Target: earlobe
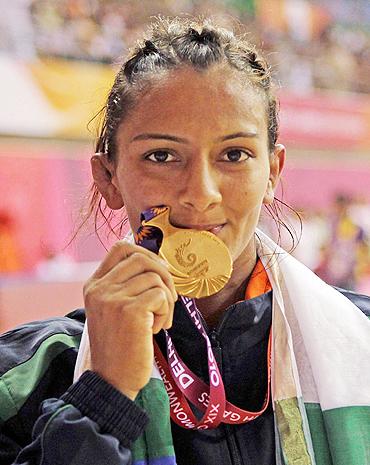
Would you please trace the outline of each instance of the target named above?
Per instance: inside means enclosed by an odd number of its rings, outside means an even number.
[[[267,205],[272,203],[274,199],[274,191],[273,184],[271,179],[269,179],[268,182],[263,200],[263,204],[267,204]]]
[[[112,180],[113,176],[109,168],[110,168],[109,163],[106,158],[106,154],[96,154],[92,156],[90,161],[93,178],[96,186],[99,191],[104,198],[109,208],[117,210],[123,207],[124,203],[120,192],[114,184]]]
[[[270,160],[270,174],[265,194],[263,201],[264,204],[270,204],[273,202],[275,195],[274,196],[275,188],[277,187],[285,161],[286,153],[286,148],[281,144],[276,144],[275,148]]]

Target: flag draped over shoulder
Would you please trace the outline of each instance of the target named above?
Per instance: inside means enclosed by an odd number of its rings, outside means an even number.
[[[320,279],[316,275],[278,246],[261,231],[257,231],[257,253],[266,271],[273,290],[273,308],[272,329],[273,339],[272,362],[272,394],[276,433],[276,465],[370,465],[370,321],[351,301]],[[168,397],[158,371],[154,365],[151,380],[139,394],[136,401],[149,415],[150,421],[144,433],[134,444],[132,452],[135,465],[175,465],[176,461],[171,432]],[[89,345],[86,327],[85,329],[76,366],[75,379],[89,366]]]

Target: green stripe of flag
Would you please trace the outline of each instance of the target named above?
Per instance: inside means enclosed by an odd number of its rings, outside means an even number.
[[[20,409],[35,389],[52,362],[58,355],[67,349],[73,347],[78,347],[80,342],[81,334],[73,336],[65,334],[54,334],[43,341],[37,350],[30,359],[6,372],[0,379],[0,422],[4,422],[17,414]]]
[[[153,459],[163,457],[170,457],[175,455],[172,439],[170,419],[169,400],[162,379],[151,378],[148,384],[140,392],[135,401],[138,405],[146,411],[149,417],[149,422],[143,434],[134,442],[132,450],[134,461],[138,461],[146,459]]]
[[[328,445],[328,441],[322,412],[319,404],[315,403],[305,403],[305,406],[311,434],[315,456],[316,461],[316,465],[333,465],[329,447]]]
[[[370,406],[351,406],[322,411],[334,464],[337,465],[370,465]]]
[[[370,406],[352,406],[333,409],[322,412],[319,404],[313,403],[305,404],[310,427],[311,437],[312,437],[316,461],[316,465],[370,465]]]

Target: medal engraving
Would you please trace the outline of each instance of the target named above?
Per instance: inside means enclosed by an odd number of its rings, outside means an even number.
[[[190,246],[191,240],[190,238],[186,243],[181,244],[176,250],[175,257],[177,261],[180,266],[187,267],[191,266],[195,264],[197,259],[196,255],[193,253],[189,253],[186,258],[187,259],[184,259],[185,251],[186,247]]]
[[[173,277],[176,289],[180,295],[197,298],[208,296],[216,293],[222,289],[228,281],[232,272],[232,259],[226,245],[216,236],[210,232],[176,228],[169,223],[169,209],[165,208],[155,217],[148,221],[143,221],[142,225],[160,228],[163,234],[163,240],[158,255],[169,264],[169,270]]]

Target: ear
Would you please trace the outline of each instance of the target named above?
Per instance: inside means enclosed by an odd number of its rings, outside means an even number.
[[[279,181],[282,170],[284,166],[286,155],[286,151],[285,147],[281,144],[276,144],[274,151],[270,156],[270,174],[268,183],[263,201],[264,204],[271,204],[274,199],[274,193]]]
[[[114,173],[112,163],[108,161],[106,154],[96,154],[90,159],[92,174],[96,187],[104,198],[109,208],[117,210],[123,207],[124,203],[120,192],[114,181]]]

